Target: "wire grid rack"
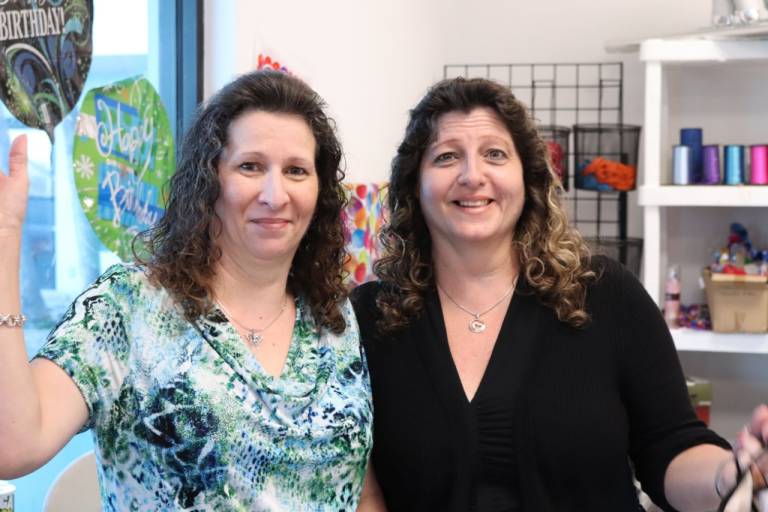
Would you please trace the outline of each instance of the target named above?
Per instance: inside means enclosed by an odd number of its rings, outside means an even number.
[[[444,66],[444,78],[464,77],[468,78],[479,77],[491,79],[508,86],[516,97],[528,106],[539,126],[562,126],[569,129],[567,149],[563,155],[565,166],[570,171],[564,180],[566,189],[564,200],[571,222],[585,237],[600,239],[616,238],[622,241],[627,241],[627,192],[603,192],[577,189],[575,185],[575,143],[572,127],[577,124],[623,124],[623,63],[606,62],[602,63],[537,63],[515,64],[453,64]],[[627,264],[625,251],[621,250],[620,261]]]

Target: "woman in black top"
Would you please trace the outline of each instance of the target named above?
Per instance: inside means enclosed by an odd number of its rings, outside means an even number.
[[[570,228],[559,200],[557,177],[551,172],[546,147],[524,107],[502,86],[486,80],[458,78],[437,83],[416,106],[393,164],[388,199],[391,218],[383,233],[384,254],[374,267],[379,280],[356,289],[354,301],[371,373],[374,404],[374,450],[361,509],[383,496],[388,510],[508,512],[515,511],[627,511],[640,509],[632,479],[634,473],[654,501],[665,509],[698,510],[716,507],[722,495],[734,486],[737,471],[727,443],[697,420],[690,404],[674,345],[659,311],[637,280],[617,263],[590,255],[577,231]],[[741,434],[739,441],[756,458],[768,427],[768,410],[763,405],[755,411],[750,432]],[[751,465],[756,482],[766,468]]]

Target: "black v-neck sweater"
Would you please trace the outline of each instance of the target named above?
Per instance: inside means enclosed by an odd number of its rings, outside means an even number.
[[[664,509],[673,510],[664,497],[663,484],[666,468],[674,457],[691,446],[708,443],[728,448],[729,444],[698,421],[692,409],[674,344],[658,309],[637,280],[618,263],[596,256],[592,264],[602,277],[588,289],[587,308],[593,320],[587,328],[576,329],[558,321],[550,308],[542,306],[522,279],[509,306],[488,366],[472,403],[467,400],[450,353],[438,295],[434,289],[427,291],[425,311],[405,329],[383,337],[376,331],[378,282],[359,286],[352,295],[370,370],[374,405],[373,465],[389,511],[483,511],[476,501],[488,485],[506,485],[522,511],[635,511],[639,509],[630,460],[645,491]]]

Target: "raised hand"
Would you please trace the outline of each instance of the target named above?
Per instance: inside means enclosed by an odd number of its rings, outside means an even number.
[[[21,135],[14,140],[11,146],[9,157],[9,171],[7,175],[0,171],[0,235],[4,232],[20,231],[23,223],[28,201],[28,195],[29,181],[27,167],[28,160],[27,155],[27,135]]]
[[[752,459],[759,462],[763,473],[768,472],[768,454],[766,454],[766,441],[768,441],[768,407],[765,405],[761,405],[754,409],[750,422],[739,434],[736,441],[736,448],[744,450],[748,453]]]
[[[768,488],[768,451],[766,451],[766,442],[768,438],[768,407],[761,405],[754,409],[750,423],[744,427],[737,437],[734,449],[739,460],[739,464],[745,471],[747,467],[751,473],[754,490],[762,490]]]

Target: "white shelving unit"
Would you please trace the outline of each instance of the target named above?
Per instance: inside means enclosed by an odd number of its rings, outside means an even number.
[[[768,61],[768,25],[764,25],[745,39],[728,39],[728,33],[715,33],[713,38],[702,38],[699,34],[687,38],[651,39],[643,41],[639,46],[640,58],[645,64],[646,75],[645,86],[644,159],[645,167],[644,182],[639,191],[639,203],[643,210],[644,235],[643,280],[648,293],[660,304],[662,288],[662,268],[665,234],[664,220],[666,209],[685,207],[768,207],[768,187],[750,186],[708,186],[704,185],[676,186],[667,184],[662,177],[669,175],[662,147],[662,135],[667,122],[667,106],[665,102],[665,71],[667,67],[691,64],[716,66],[720,63],[746,61]],[[672,333],[679,351],[726,352],[748,354],[768,354],[768,334],[736,334],[732,335],[676,329]]]
[[[736,334],[716,333],[712,331],[700,331],[689,329],[672,329],[671,332],[678,350],[687,351],[710,352],[721,352],[739,354],[768,354],[768,336],[761,334],[746,334],[740,333]]]
[[[660,185],[642,185],[639,190],[639,204],[644,207],[684,207],[689,206],[712,207],[768,207],[768,186],[712,186],[708,185],[694,186]]]

